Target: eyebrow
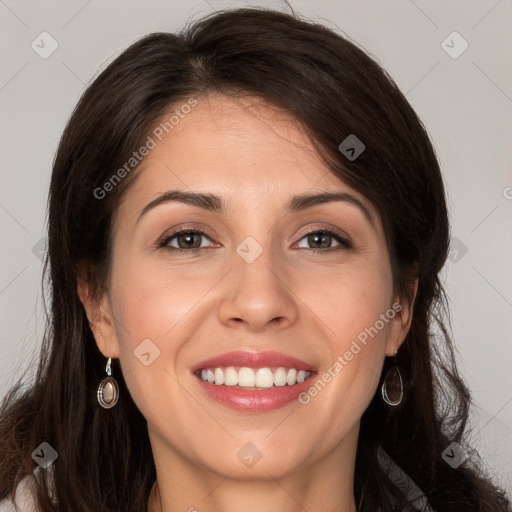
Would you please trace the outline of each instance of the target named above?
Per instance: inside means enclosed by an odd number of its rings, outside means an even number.
[[[159,205],[175,201],[207,210],[212,212],[221,214],[226,211],[226,204],[222,197],[208,193],[189,192],[178,190],[171,190],[164,193],[146,205],[142,210],[136,222],[137,224],[145,214]],[[375,228],[375,222],[368,208],[357,198],[351,194],[347,193],[336,193],[327,192],[316,194],[302,194],[291,197],[284,210],[288,213],[301,211],[311,207],[330,202],[346,202],[358,208],[364,215],[372,227]]]

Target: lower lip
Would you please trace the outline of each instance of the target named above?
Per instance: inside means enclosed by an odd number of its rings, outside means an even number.
[[[228,386],[212,384],[197,377],[195,377],[202,389],[212,398],[216,401],[235,410],[242,411],[267,412],[281,408],[293,401],[298,399],[299,395],[310,387],[315,377],[315,372],[306,380],[293,386],[285,385],[287,386],[274,387],[259,391],[247,389],[236,388]]]

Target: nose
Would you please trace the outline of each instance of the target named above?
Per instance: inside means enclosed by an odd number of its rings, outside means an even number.
[[[222,323],[231,327],[244,328],[252,332],[260,332],[270,328],[285,328],[295,323],[298,317],[297,296],[294,292],[287,278],[282,259],[272,255],[270,250],[265,250],[252,262],[246,261],[235,252],[233,257],[234,267],[230,273],[231,278],[225,283],[226,290],[219,306],[219,317]]]

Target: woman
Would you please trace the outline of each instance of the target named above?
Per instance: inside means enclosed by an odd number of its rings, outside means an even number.
[[[103,71],[84,93],[65,130],[55,160],[50,189],[48,268],[52,294],[51,318],[34,387],[23,392],[18,384],[3,401],[1,428],[0,496],[8,506],[12,490],[28,487],[36,510],[167,512],[173,510],[386,511],[399,510],[474,511],[511,510],[505,495],[480,473],[473,457],[465,459],[462,444],[470,396],[456,369],[451,341],[443,324],[444,298],[438,275],[447,257],[449,232],[443,182],[433,148],[419,119],[389,76],[358,47],[326,28],[274,11],[245,9],[216,13],[179,34],[151,34],[132,45]],[[430,334],[437,323],[440,336]]]

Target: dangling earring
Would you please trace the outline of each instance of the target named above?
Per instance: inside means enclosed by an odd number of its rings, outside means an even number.
[[[392,364],[385,376],[381,387],[381,391],[384,402],[391,406],[396,406],[401,403],[403,396],[403,384],[400,372],[397,365],[397,353],[395,353]]]
[[[109,409],[115,406],[118,400],[119,396],[119,389],[118,384],[115,378],[111,377],[111,359],[109,356],[106,366],[106,372],[108,376],[103,379],[99,385],[97,392],[97,398],[100,405],[105,409]]]

